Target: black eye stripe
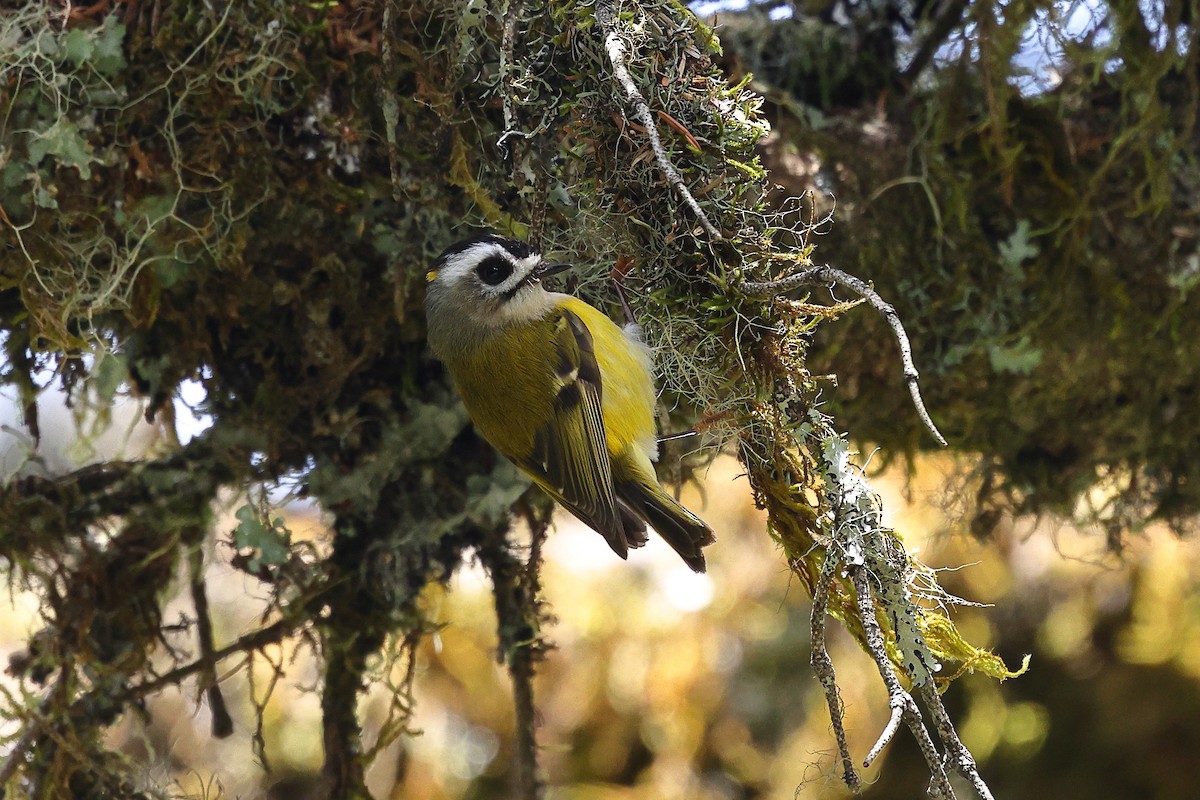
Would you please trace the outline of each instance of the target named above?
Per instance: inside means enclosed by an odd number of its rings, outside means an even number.
[[[509,278],[513,272],[513,264],[500,255],[493,255],[485,259],[475,268],[475,272],[484,283],[491,286],[499,285]]]

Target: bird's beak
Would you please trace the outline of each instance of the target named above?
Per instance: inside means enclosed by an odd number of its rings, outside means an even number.
[[[546,264],[544,263],[533,269],[531,275],[535,280],[539,280],[545,277],[559,273],[572,268],[571,264],[560,263]]]

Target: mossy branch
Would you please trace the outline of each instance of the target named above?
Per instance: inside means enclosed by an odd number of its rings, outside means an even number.
[[[516,761],[514,776],[514,796],[520,800],[537,800],[543,795],[544,787],[538,768],[536,731],[537,723],[533,684],[536,667],[551,646],[543,637],[542,626],[547,619],[540,601],[541,547],[549,531],[550,518],[545,509],[538,510],[524,498],[516,505],[522,516],[528,521],[531,531],[531,543],[527,560],[523,564],[506,541],[480,548],[478,556],[492,578],[499,642],[498,656],[508,667],[512,681],[515,717]]]

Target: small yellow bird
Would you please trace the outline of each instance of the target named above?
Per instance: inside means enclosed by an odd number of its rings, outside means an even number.
[[[644,545],[648,522],[696,573],[706,571],[702,548],[716,540],[711,528],[664,492],[652,467],[658,452],[654,418],[655,396],[649,350],[631,330],[624,330],[597,309],[573,296],[544,290],[540,278],[566,270],[568,265],[544,263],[542,255],[522,242],[488,233],[448,247],[429,271],[426,302],[428,337],[432,350],[446,365],[479,432],[564,507],[603,536],[618,555],[627,559],[629,548]]]

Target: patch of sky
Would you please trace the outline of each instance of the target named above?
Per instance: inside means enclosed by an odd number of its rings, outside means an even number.
[[[1067,52],[1074,46],[1102,52],[1114,44],[1114,23],[1109,0],[1064,0],[1035,11],[1021,37],[1019,50],[1013,57],[1012,85],[1028,98],[1054,91],[1062,82],[1065,68],[1071,62]],[[1182,25],[1172,27],[1168,20],[1165,0],[1138,0],[1138,8],[1151,38],[1151,43],[1157,50],[1172,49],[1183,55],[1187,52],[1191,27]],[[688,5],[701,18],[710,19],[722,13],[731,14],[753,10],[759,12],[765,10],[772,20],[788,19],[794,15],[794,5],[776,0],[699,0]],[[959,33],[941,44],[934,57],[935,64],[948,65],[965,57],[975,62],[980,58],[978,27],[968,16]],[[911,33],[898,23],[895,30],[901,70],[918,49],[921,36],[927,26],[920,26]],[[998,21],[1002,23],[1013,0],[1002,0],[994,7]],[[1119,58],[1113,57],[1104,62],[1104,70],[1112,74],[1123,66]]]

